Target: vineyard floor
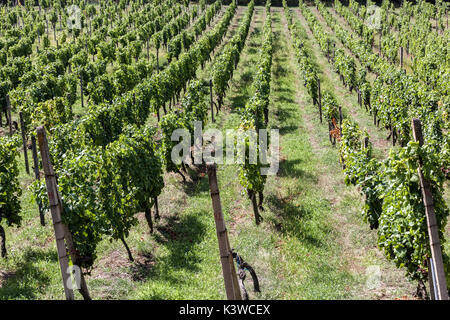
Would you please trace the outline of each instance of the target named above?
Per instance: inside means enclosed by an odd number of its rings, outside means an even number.
[[[256,227],[250,200],[242,192],[235,165],[222,165],[217,169],[221,201],[231,245],[257,271],[262,293],[253,293],[250,276],[245,282],[251,299],[392,299],[399,298],[414,299],[415,284],[405,279],[404,272],[386,259],[377,246],[376,232],[363,222],[360,212],[364,202],[356,187],[346,187],[339,160],[338,149],[329,143],[327,125],[319,123],[318,113],[301,81],[283,9],[273,7],[272,12],[274,40],[269,127],[280,129],[280,166],[278,174],[267,179],[262,223]],[[93,299],[226,299],[207,176],[199,176],[182,183],[180,175],[164,173],[165,187],[159,201],[161,220],[156,222],[154,234],[149,234],[143,213],[138,216],[140,223],[131,230],[127,241],[136,261],[128,262],[127,253],[120,241],[102,241],[97,250],[98,257],[91,274],[85,278]],[[33,181],[20,158],[21,172],[20,179],[24,192],[21,199],[23,220],[21,228],[6,228],[9,259],[0,259],[0,299],[64,299],[50,213],[46,214],[46,227],[40,227],[37,207],[26,187]],[[266,16],[264,7],[256,6],[249,34],[222,109],[214,124],[207,124],[223,131],[236,128],[240,120],[239,113],[252,94],[252,81],[256,72],[263,27]],[[382,157],[390,147],[385,132],[373,126],[369,115],[357,106],[356,93],[350,93],[340,84],[338,76],[324,57],[299,10],[294,8],[296,18],[306,30],[325,86],[333,89],[345,113],[349,114],[374,136],[377,156]],[[381,272],[380,284],[374,288],[367,285],[367,271],[373,266],[379,267]],[[240,6],[226,36],[225,42],[235,33],[246,9]],[[211,63],[199,72],[199,77],[207,79]],[[446,202],[450,203],[450,186],[446,185]],[[444,249],[450,253],[450,244]],[[155,119],[149,119],[149,123],[156,123]],[[449,225],[446,238],[450,238]],[[77,292],[76,299],[83,299]]]

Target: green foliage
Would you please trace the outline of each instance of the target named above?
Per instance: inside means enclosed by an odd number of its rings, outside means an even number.
[[[87,134],[92,144],[99,146],[105,146],[116,139],[122,130],[122,125],[124,108],[122,108],[123,104],[116,100],[112,107],[109,105],[103,103],[97,106],[90,107],[87,114],[82,121],[81,125]]]
[[[263,191],[267,176],[261,174],[261,169],[262,165],[259,156],[258,158],[259,150],[258,142],[256,130],[253,120],[242,120],[240,126],[238,137],[239,144],[243,144],[244,148],[237,147],[237,155],[238,159],[244,159],[244,160],[239,169],[239,181],[244,190],[248,191],[261,192]],[[250,153],[252,152],[256,155],[256,159],[250,159]],[[253,130],[254,135],[251,134]],[[253,161],[256,160],[256,163]]]
[[[15,57],[30,56],[32,52],[32,43],[33,43],[31,39],[27,37],[25,37],[20,40],[19,40],[17,44],[14,45],[9,48],[10,54],[11,56]],[[45,39],[44,42],[44,47],[46,46],[45,43]]]
[[[365,94],[364,102],[366,106],[370,103],[373,110],[377,113],[377,117],[385,127],[390,127],[397,132],[403,146],[411,139],[409,124],[411,117],[421,118],[424,122],[425,132],[438,131],[437,127],[444,127],[446,121],[441,117],[433,117],[434,121],[428,121],[428,116],[424,117],[421,115],[434,113],[437,107],[437,101],[444,99],[448,95],[450,67],[447,57],[448,45],[443,36],[431,31],[430,18],[434,18],[431,8],[424,1],[416,5],[406,4],[401,8],[399,23],[396,28],[400,31],[397,40],[391,33],[387,31],[391,25],[394,15],[387,4],[382,11],[383,34],[381,38],[382,58],[373,52],[371,44],[351,36],[323,9],[323,5],[319,5],[319,9],[329,25],[336,33],[343,44],[358,57],[364,67],[378,75],[370,92],[364,83],[359,89]],[[359,19],[351,9],[341,4],[340,0],[335,0],[335,9],[349,24],[358,33]],[[408,74],[395,68],[400,46],[414,57],[411,67],[413,72]],[[414,14],[415,22],[410,19]]]
[[[354,88],[356,85],[356,64],[353,58],[349,57],[342,49],[338,48],[335,52],[334,63],[335,70],[341,75],[343,76],[344,81],[350,88]]]
[[[164,185],[162,174],[161,162],[156,151],[156,146],[153,141],[155,130],[151,128],[126,127],[118,139],[104,148],[83,146],[80,137],[70,133],[70,126],[59,126],[52,129],[51,153],[58,156],[55,162],[55,169],[58,175],[58,185],[64,210],[63,220],[68,226],[73,236],[75,247],[80,257],[79,265],[87,269],[91,267],[96,258],[96,246],[106,235],[112,239],[122,239],[128,236],[130,228],[138,222],[134,214],[153,205],[153,198],[159,195]],[[48,209],[48,203],[42,181],[33,183],[31,189],[38,200]],[[72,142],[71,139],[77,140],[78,145]]]
[[[43,40],[43,47],[45,48],[49,48],[50,46],[50,40],[48,36],[46,35],[44,35]]]
[[[99,207],[97,212],[102,213],[102,218],[99,222],[101,223],[98,229],[115,240],[127,238],[131,227],[137,224],[137,219],[134,215],[138,205],[137,200],[132,192],[126,192],[130,190],[124,190],[122,183],[123,180],[121,168],[116,165],[117,158],[114,152],[111,153],[107,151],[102,154],[102,161],[101,166],[98,171],[99,180],[98,191],[98,201]]]
[[[270,9],[270,0],[266,6],[266,19],[263,30],[263,42],[260,53],[258,64],[258,70],[252,84],[255,92],[246,105],[242,115],[237,138],[238,140],[237,159],[244,159],[239,168],[239,182],[247,193],[263,192],[267,176],[260,173],[263,165],[259,156],[259,130],[266,127],[265,117],[268,113],[270,90],[272,59],[273,48],[272,43],[273,38]],[[255,154],[255,159],[252,159],[251,153]],[[243,148],[239,145],[243,144]]]
[[[20,226],[21,220],[20,212],[21,210],[20,197],[22,193],[18,178],[19,170],[17,159],[19,155],[18,149],[20,144],[20,140],[16,135],[10,138],[6,137],[0,137],[0,223],[4,219],[9,226],[13,225]]]
[[[208,105],[206,104],[205,97],[208,92],[202,81],[196,80],[191,81],[187,90],[181,102],[181,107],[183,112],[186,116],[187,123],[186,124],[190,131],[193,135],[193,125],[194,121],[201,121],[203,126],[206,125],[208,117]]]
[[[313,61],[313,56],[311,52],[306,48],[304,41],[306,34],[304,29],[296,23],[293,22],[292,15],[287,5],[286,1],[283,1],[283,4],[285,15],[288,21],[288,25],[290,33],[293,38],[293,46],[294,46],[298,62],[300,66],[301,73],[304,85],[306,86],[308,92],[314,103],[318,102],[318,80],[317,69]]]
[[[36,126],[44,125],[47,129],[51,128],[56,125],[66,123],[73,120],[73,114],[72,109],[70,105],[66,99],[58,97],[44,102],[40,102],[33,111],[32,116],[33,121],[32,122],[33,126],[38,127]]]
[[[175,141],[172,141],[171,137],[174,130],[181,129],[186,129],[186,120],[182,116],[175,113],[168,113],[167,115],[163,116],[160,122],[160,126],[162,131],[161,148],[161,153],[167,172],[177,172],[181,166],[181,163],[174,163],[171,156],[173,148],[179,143]]]
[[[356,123],[348,119],[344,119],[342,126],[342,131],[340,143],[340,151],[341,161],[344,167],[345,181],[347,185],[353,184],[359,187],[361,194],[365,196],[365,203],[362,214],[363,220],[369,224],[371,229],[377,229],[379,224],[379,217],[381,213],[383,203],[380,186],[384,186],[382,177],[381,166],[376,160],[372,158],[372,146],[368,141],[367,133],[363,134]],[[364,145],[364,138],[367,138],[367,146]]]
[[[243,47],[248,34],[249,29],[253,14],[254,6],[254,1],[252,0],[248,5],[248,9],[235,34],[223,49],[221,53],[214,62],[212,70],[212,79],[215,92],[219,98],[219,102],[220,104],[229,85],[228,84],[232,77],[234,68],[238,62],[240,53]]]
[[[322,104],[322,108],[324,116],[330,123],[334,120],[332,119],[338,120],[339,118],[339,107],[336,99],[332,93],[328,91],[324,91],[321,102]]]
[[[64,211],[62,215],[63,221],[68,227],[72,235],[73,239],[74,245],[81,260],[75,262],[78,266],[88,269],[92,266],[96,258],[96,246],[101,241],[103,231],[105,228],[104,214],[101,210],[101,205],[98,200],[99,192],[101,186],[99,183],[98,172],[102,165],[100,155],[101,151],[96,149],[79,151],[76,156],[70,156],[66,155],[63,159],[60,170],[58,170],[58,185]],[[41,201],[45,204],[45,199]]]
[[[204,125],[206,124],[208,113],[208,107],[205,100],[206,91],[201,81],[192,81],[181,102],[182,109],[169,113],[162,118],[160,124],[162,135],[161,153],[165,164],[166,170],[170,172],[177,172],[181,166],[181,163],[175,163],[172,159],[172,149],[179,143],[176,141],[172,141],[171,137],[174,131],[178,129],[186,129],[190,134],[192,140],[187,143],[192,144],[194,136],[194,121],[200,121]]]
[[[131,195],[136,201],[137,206],[133,211],[140,212],[152,207],[153,202],[153,198],[159,196],[164,185],[161,159],[158,155],[154,138],[156,131],[154,128],[146,127],[139,129],[135,127],[127,127],[119,138],[108,146],[108,154],[110,155],[113,167],[117,168],[123,190]]]
[[[394,261],[398,267],[405,267],[407,276],[411,279],[426,282],[428,273],[426,260],[431,256],[425,210],[418,173],[419,163],[423,162],[422,171],[425,178],[430,183],[441,244],[445,242],[444,231],[448,216],[450,212],[443,198],[443,185],[445,178],[440,168],[441,162],[438,154],[431,144],[420,147],[417,142],[409,142],[407,146],[396,151],[391,150],[389,158],[381,163],[371,157],[371,146],[365,147],[361,145],[362,139],[368,135],[363,135],[356,124],[348,120],[344,120],[343,124],[340,151],[342,160],[344,164],[345,183],[359,186],[361,193],[365,195],[365,204],[363,212],[364,220],[369,223],[371,228],[378,228],[378,245],[384,252],[387,258]]]
[[[429,153],[429,146],[419,147],[418,142],[409,142],[407,146],[396,152],[391,152],[388,159],[383,164],[384,178],[386,182],[383,198],[383,211],[380,217],[379,237],[378,244],[384,251],[387,257],[395,262],[397,266],[406,268],[407,276],[415,280],[425,281],[427,277],[426,259],[431,257],[425,211],[417,169],[419,165],[419,158],[423,161],[422,171],[424,176],[430,183],[439,234],[442,244],[446,241],[443,235],[449,212],[442,195],[444,178],[442,172],[437,169],[439,164],[437,155],[433,152]]]

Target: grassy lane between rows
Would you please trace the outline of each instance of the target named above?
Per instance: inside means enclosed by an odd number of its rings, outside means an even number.
[[[173,237],[164,247],[158,246],[157,252],[158,260],[145,282],[139,285],[131,297],[141,299],[226,299],[219,256],[216,232],[207,176],[196,182],[188,182],[184,187],[180,188],[180,177],[172,174],[168,179],[170,184],[164,190],[162,201],[170,207],[163,210],[165,220],[176,220],[166,226],[170,230]],[[252,64],[258,60],[258,52],[254,49],[260,46],[262,41],[262,28],[264,21],[264,11],[262,7],[255,7],[249,34],[236,70],[230,84],[230,91],[248,92],[251,81],[245,81],[247,72],[251,78],[256,70],[250,71]],[[223,212],[227,224],[231,229],[232,222],[231,213],[238,209],[243,211],[246,207],[243,203],[237,208],[232,206],[234,199],[242,199],[237,181],[236,167],[229,165],[219,165],[217,173]],[[225,133],[226,129],[236,128],[239,122],[239,115],[235,111],[237,104],[233,99],[233,93],[228,93],[224,106],[216,118],[215,124],[209,123],[206,128],[216,128]],[[203,72],[199,72],[199,76],[207,79],[210,75],[208,65]],[[238,11],[244,16],[246,8],[239,7]],[[231,234],[230,241],[233,246],[236,242]],[[239,24],[233,24],[233,29],[237,28]],[[234,248],[239,249],[239,245]]]
[[[340,80],[340,76],[334,70],[332,62],[328,62],[326,57],[320,48],[319,44],[315,38],[299,8],[294,9],[296,19],[306,32],[310,43],[309,47],[315,57],[320,73],[321,86],[324,92],[327,90],[333,93],[336,98],[339,105],[342,106],[342,111],[344,118],[349,117],[358,123],[362,130],[367,129],[374,147],[374,156],[379,159],[385,158],[392,144],[385,139],[387,135],[385,128],[378,128],[373,125],[373,117],[358,105],[356,91],[351,92],[344,86]],[[325,22],[322,22],[322,28],[333,34],[332,30],[327,26]],[[311,11],[317,13],[316,8],[309,7]],[[342,46],[338,41],[337,46]],[[320,24],[321,19],[317,18]]]
[[[319,122],[317,107],[313,106],[312,102],[300,80],[299,66],[295,61],[294,53],[292,51],[289,62],[289,69],[294,70],[297,74],[294,80],[297,91],[296,98],[303,121],[300,128],[309,141],[314,155],[315,174],[317,193],[327,201],[327,220],[332,226],[333,243],[338,247],[334,256],[341,260],[341,268],[347,272],[350,279],[345,286],[346,297],[360,299],[379,299],[386,298],[391,299],[403,296],[411,297],[414,287],[404,276],[402,270],[397,269],[393,264],[387,261],[377,247],[376,231],[371,231],[362,220],[360,213],[364,202],[355,187],[347,187],[344,182],[344,178],[339,161],[338,150],[330,144],[328,137],[328,129],[326,125]],[[368,274],[365,273],[373,268],[379,268],[381,277],[379,285],[373,287],[367,286]],[[312,35],[308,32],[308,39],[303,43],[311,48],[321,68],[328,67],[319,55]],[[289,34],[285,18],[283,22],[286,34]],[[302,26],[307,30],[307,24]],[[290,51],[294,50],[289,46]],[[329,85],[333,88],[330,81]]]
[[[180,178],[170,174],[164,176],[166,187],[160,200],[161,220],[157,225],[155,235],[148,235],[148,227],[143,214],[138,214],[139,224],[131,230],[130,235],[127,241],[133,253],[136,263],[129,263],[125,249],[119,240],[110,242],[107,238],[99,244],[97,251],[98,257],[91,275],[86,278],[91,295],[95,299],[126,299],[135,294],[136,285],[150,281],[159,276],[155,267],[158,261],[159,255],[167,255],[167,251],[174,251],[173,256],[184,255],[185,251],[190,251],[192,241],[199,241],[203,236],[204,226],[200,223],[195,223],[196,218],[188,218],[187,223],[192,226],[193,231],[183,230],[186,221],[179,222],[178,214],[187,206],[189,196],[199,192],[199,186],[194,183],[184,185],[179,182]],[[50,214],[46,214],[46,227],[40,226],[38,209],[27,188],[32,181],[32,176],[26,174],[24,164],[23,155],[21,152],[20,167],[20,179],[23,192],[21,199],[22,210],[21,215],[23,219],[21,228],[5,228],[9,255],[9,259],[0,259],[0,299],[64,299],[64,293],[62,289],[61,278],[55,245],[54,234]],[[246,8],[240,7],[227,34],[228,38],[234,34],[237,24]],[[183,232],[188,235],[195,234],[194,240],[184,239]],[[179,239],[174,233],[178,231],[182,234]],[[175,258],[167,260],[160,259],[170,264]],[[179,246],[186,240],[186,246]],[[77,299],[82,297],[76,292]],[[184,257],[178,263],[182,265]],[[174,264],[174,268],[179,268],[179,265]],[[197,225],[199,230],[194,229]]]
[[[403,297],[413,292],[415,286],[404,279],[404,273],[386,260],[376,245],[376,231],[371,231],[361,218],[362,199],[355,187],[346,187],[338,159],[338,150],[329,144],[327,126],[319,124],[317,111],[301,82],[300,73],[282,9],[272,8],[274,40],[269,128],[280,129],[280,167],[277,175],[268,177],[265,190],[263,221],[259,226],[255,225],[251,204],[239,183],[236,165],[219,165],[218,178],[223,211],[229,232],[231,245],[255,269],[260,281],[261,293],[253,293],[249,275],[245,283],[251,299],[373,299]],[[127,241],[135,258],[134,264],[128,261],[126,251],[120,242],[102,241],[98,248],[98,257],[91,275],[86,278],[93,299],[226,299],[207,177],[198,177],[182,183],[179,175],[165,173],[165,187],[159,200],[161,220],[155,223],[155,232],[150,236],[143,213],[138,215],[140,223],[132,229]],[[29,192],[25,191],[22,200],[24,222],[20,229],[6,228],[9,260],[0,259],[0,299],[64,299],[52,225],[41,228],[35,203],[31,202]],[[222,130],[238,128],[240,120],[239,113],[252,94],[251,86],[259,56],[265,13],[264,7],[256,6],[249,35],[222,110],[216,119],[216,123],[207,125]],[[373,266],[381,268],[381,280],[378,286],[368,288],[366,271]],[[25,172],[21,158],[21,180],[24,187],[32,180]],[[236,17],[226,37],[233,35],[238,25]],[[209,63],[199,76],[208,80]],[[243,17],[246,7],[239,7],[237,15]],[[45,217],[50,223],[50,214]]]
[[[330,79],[333,78],[332,82],[328,82],[328,84],[340,84],[335,86],[338,99],[342,99],[347,107],[352,119],[356,120],[362,128],[364,128],[368,130],[371,140],[374,146],[375,156],[376,157],[381,160],[385,159],[390,149],[397,149],[400,147],[397,143],[396,147],[392,147],[392,141],[385,140],[388,133],[382,125],[378,129],[373,123],[373,117],[363,109],[360,108],[355,97],[356,93],[352,94],[345,90],[341,90],[343,87],[339,81],[339,77],[335,72],[331,73],[332,67],[330,64],[330,70],[326,72],[328,73]],[[313,13],[314,13],[324,29],[329,31],[331,36],[336,40],[334,31],[329,27],[316,7],[312,6],[310,8]],[[450,257],[450,221],[448,221],[446,228],[445,236],[446,242],[443,247],[443,249]],[[345,20],[337,14],[335,10],[331,9],[330,11],[338,21],[342,23],[341,25],[350,32],[355,34],[355,32],[350,28]],[[449,207],[450,205],[450,183],[447,182],[444,186],[444,199]],[[320,65],[325,66],[327,63],[326,59],[316,43],[315,53],[319,57]],[[308,28],[304,19],[301,15],[299,10],[298,10],[300,21],[303,21],[303,27]],[[349,52],[340,41],[336,41],[337,46],[344,49]],[[355,61],[359,62],[359,60],[354,56]],[[354,102],[352,104],[348,103],[352,101]]]
[[[268,299],[333,299],[350,297],[348,288],[355,282],[342,263],[340,248],[336,241],[337,233],[330,219],[331,208],[329,202],[324,198],[318,182],[317,167],[317,160],[308,138],[296,94],[306,94],[306,92],[299,93],[296,84],[298,76],[291,59],[293,54],[284,23],[284,13],[278,8],[273,8],[274,49],[269,124],[270,128],[278,128],[280,133],[280,168],[277,176],[268,176],[265,192],[265,210],[262,214],[265,220],[259,227],[255,227],[250,216],[248,222],[239,224],[236,232],[244,239],[244,235],[248,238],[243,257],[255,256],[254,266],[260,273],[262,288],[261,298]]]

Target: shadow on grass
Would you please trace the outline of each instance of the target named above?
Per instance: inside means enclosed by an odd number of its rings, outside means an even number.
[[[273,111],[274,114],[277,118],[280,123],[280,124],[285,123],[286,123],[287,120],[292,119],[292,111],[280,108]],[[282,129],[281,127],[280,130]]]
[[[259,27],[255,27],[251,33],[250,32],[248,40],[253,40],[255,36],[256,37],[259,37],[261,34],[261,28]],[[248,41],[251,43],[247,44],[252,47],[258,47],[261,45],[255,41]]]
[[[292,97],[287,97],[283,95],[279,96],[276,99],[277,102],[288,104],[292,104],[296,102],[295,101]]]
[[[305,225],[309,218],[309,217],[313,215],[313,212],[293,203],[292,199],[288,198],[280,198],[272,194],[266,197],[266,201],[271,211],[275,213],[275,219],[267,219],[268,223],[272,223],[277,231],[285,235],[293,236],[306,243],[312,246],[319,248],[325,245],[320,236],[321,232],[317,232],[317,230],[306,228]]]
[[[247,94],[242,94],[238,95],[235,95],[229,99],[230,101],[229,108],[231,112],[242,112],[244,109],[246,104],[249,100],[249,95]]]
[[[195,171],[189,168],[188,169],[189,174],[185,174],[188,176],[186,182],[182,182],[183,189],[185,193],[189,196],[192,196],[200,192],[200,193],[209,191],[209,185],[207,175],[203,176],[203,177],[198,174],[200,173],[193,172]]]
[[[228,97],[229,101],[229,107],[232,112],[235,112],[243,109],[251,97],[248,89],[252,82],[253,78],[253,73],[248,71],[243,73],[238,83],[237,81],[233,84],[234,88],[233,93]]]
[[[305,171],[301,167],[305,160],[297,159],[281,159],[279,166],[278,176],[287,179],[295,179],[295,181],[301,181],[300,185],[289,192],[285,197],[277,193],[267,195],[265,201],[270,209],[275,215],[267,219],[274,227],[280,233],[298,238],[299,240],[317,248],[327,244],[322,240],[330,231],[328,226],[324,225],[319,225],[315,222],[318,218],[314,216],[317,209],[310,209],[308,204],[314,204],[315,199],[306,193],[309,186],[316,186],[319,178],[315,175]]]
[[[289,134],[294,132],[298,130],[298,126],[294,125],[289,125],[291,126],[285,126],[281,128],[279,128],[279,133],[282,135]]]
[[[191,215],[181,217],[181,219],[176,216],[170,216],[165,219],[166,223],[158,225],[155,229],[159,232],[154,234],[156,242],[164,245],[169,252],[169,254],[157,262],[170,266],[175,269],[186,269],[192,271],[198,271],[199,269],[197,265],[200,261],[198,256],[193,249],[196,243],[200,243],[206,234],[206,227],[196,213]]]
[[[172,216],[165,219],[165,223],[156,226],[154,236],[156,242],[164,246],[168,253],[155,260],[151,253],[143,253],[144,261],[135,264],[130,270],[134,281],[151,281],[155,280],[167,282],[175,286],[179,286],[184,280],[171,274],[179,271],[196,272],[200,271],[199,265],[203,261],[193,248],[198,244],[202,242],[206,234],[206,227],[200,217],[206,214],[200,212],[187,216],[183,216],[180,220],[177,216]]]
[[[281,17],[277,14],[272,14],[272,23],[273,25],[275,21],[277,23],[281,22]],[[278,32],[273,32],[276,33]]]
[[[256,54],[257,54],[259,50],[258,50],[256,46],[252,47],[248,49],[248,54],[253,54],[251,55]]]
[[[280,64],[285,63],[286,63],[286,59],[275,59],[276,65],[273,71],[273,74],[275,78],[279,78],[286,77],[288,72],[288,69],[284,67]],[[279,62],[278,61],[278,60],[282,62],[281,63]]]
[[[154,257],[152,253],[150,252],[144,252],[140,254],[139,254],[134,264],[130,266],[130,273],[132,277],[133,281],[144,281],[147,277],[155,263],[156,262]]]
[[[56,250],[46,250],[39,248],[26,248],[24,253],[19,262],[16,266],[16,270],[12,273],[3,274],[1,281],[2,283],[0,289],[0,300],[23,298],[28,299],[36,299],[39,291],[50,283],[51,278],[33,263],[41,261],[53,262],[57,262],[58,259]]]
[[[287,93],[291,94],[295,93],[295,91],[289,88],[285,87],[280,87],[276,88],[275,92],[278,93]]]
[[[239,87],[247,86],[253,82],[254,78],[254,74],[253,70],[249,70],[243,73],[242,73],[239,85],[241,86]]]
[[[290,160],[286,159],[282,159],[279,164],[279,170],[277,176],[281,177],[300,178],[306,184],[317,184],[318,180],[317,176],[303,170],[297,167],[303,162],[301,159]]]

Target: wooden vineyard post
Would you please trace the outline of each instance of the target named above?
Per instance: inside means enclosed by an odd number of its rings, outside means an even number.
[[[433,275],[433,272],[428,272],[428,280],[430,287],[430,299],[432,300],[436,300],[436,289],[434,285],[435,281],[435,279]],[[432,262],[432,258],[428,258],[427,261],[428,266],[430,270],[433,268]]]
[[[32,152],[34,167],[35,178],[36,180],[40,180],[40,175],[38,158],[36,144],[36,140],[34,135],[31,135],[32,147]],[[39,207],[40,222],[42,226],[45,226],[45,221],[44,212],[42,206],[42,204],[37,199],[38,209]]]
[[[226,293],[228,300],[242,300],[241,294],[230,245],[222,211],[216,172],[216,164],[207,164],[207,171],[209,180],[210,192],[211,196],[215,222],[218,240],[220,257],[221,261]]]
[[[12,135],[12,123],[11,110],[11,106],[10,99],[9,95],[6,95],[7,113],[7,117],[8,117],[7,121],[9,125],[9,134]]]
[[[431,258],[431,266],[429,269],[436,281],[435,283],[436,299],[439,300],[448,300],[448,295],[445,275],[440,240],[438,230],[430,184],[423,175],[422,170],[422,159],[419,158],[419,165],[418,172],[422,193],[423,200],[425,208],[426,217],[432,257]],[[420,119],[413,119],[412,122],[413,135],[416,142],[418,141],[421,147],[423,144],[423,139]]]
[[[68,283],[70,280],[70,276],[68,272],[69,268],[66,246],[64,241],[65,237],[65,229],[61,218],[62,208],[61,203],[58,198],[58,194],[56,180],[52,165],[50,161],[47,141],[44,127],[38,127],[37,130],[38,139],[42,160],[48,195],[50,208],[52,216],[58,255],[65,294],[67,300],[74,300],[73,290],[69,288]]]
[[[28,159],[28,155],[27,150],[25,129],[24,125],[23,116],[22,112],[19,112],[19,116],[20,120],[21,130],[23,145],[24,152],[25,166],[27,174],[30,174]]]
[[[57,186],[55,174],[50,159],[48,145],[44,127],[41,126],[37,128],[38,139],[42,160],[50,206],[55,234],[58,256],[63,280],[63,284],[66,297],[67,300],[74,300],[74,296],[72,288],[69,285],[72,281],[70,274],[66,245],[71,256],[72,262],[76,268],[76,263],[79,259],[73,244],[72,236],[68,228],[62,221],[62,215],[63,209]],[[78,289],[85,300],[91,300],[83,274],[80,269],[79,275],[80,279],[80,286]]]
[[[211,113],[212,123],[216,122],[215,121],[214,117],[214,113],[213,104],[214,104],[213,97],[213,84],[211,79],[209,80],[210,94],[210,105]]]
[[[322,123],[322,111],[321,96],[321,92],[320,79],[318,79],[318,99],[319,111],[320,123]]]

